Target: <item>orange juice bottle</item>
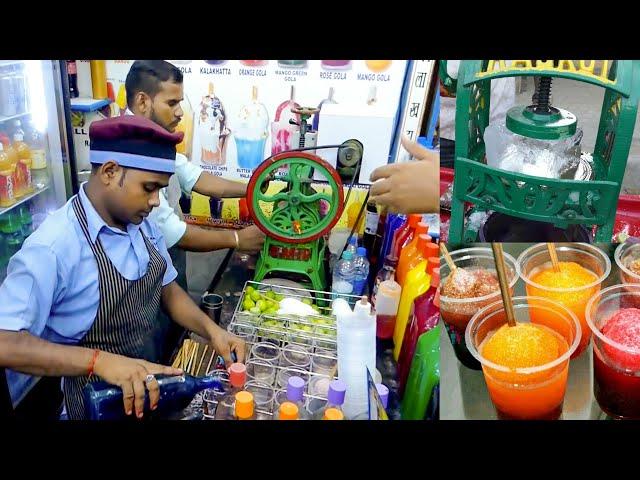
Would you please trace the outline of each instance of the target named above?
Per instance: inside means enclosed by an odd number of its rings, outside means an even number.
[[[15,201],[13,182],[13,167],[8,154],[4,150],[3,144],[0,142],[0,207],[7,207],[13,205]]]
[[[429,263],[433,257],[438,257],[439,253],[438,245],[432,242],[430,238],[426,241],[419,238],[418,241],[418,247],[415,254],[409,258],[407,260],[405,264],[404,277],[397,282],[404,286],[406,280],[407,274],[421,262],[426,259]],[[434,266],[439,267],[439,263]]]
[[[30,147],[24,142],[24,137],[22,133],[16,133],[14,136],[14,141],[13,146],[18,156],[18,162],[16,165],[17,172],[21,180],[20,186],[21,193],[19,197],[33,192],[32,179],[31,174],[32,156]]]
[[[18,172],[17,165],[19,161],[18,153],[12,144],[8,142],[4,144],[4,151],[8,156],[11,165],[13,189],[13,193],[15,198],[17,199],[23,196],[24,188],[21,188],[21,184],[23,181],[20,177]]]
[[[408,259],[416,255],[418,252],[417,248],[418,244],[418,237],[423,234],[428,235],[428,224],[423,222],[418,222],[414,235],[410,242],[401,251],[396,272],[396,276],[398,283],[402,284],[399,279],[405,277],[407,272],[406,266]],[[429,241],[431,241],[430,237]]]
[[[405,283],[407,274],[411,269],[409,267],[409,259],[417,256],[418,259],[413,266],[428,258],[427,256],[427,245],[431,243],[431,237],[425,233],[420,235],[415,235],[411,242],[416,242],[416,254],[411,256],[410,258],[405,255],[403,260],[402,255],[408,246],[401,250],[401,259],[399,262],[396,276],[396,280],[402,287]],[[402,261],[402,267],[401,269],[400,262]]]

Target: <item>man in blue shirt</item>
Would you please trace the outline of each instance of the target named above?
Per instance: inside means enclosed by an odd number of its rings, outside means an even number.
[[[145,389],[149,391],[151,409],[155,408],[160,397],[155,374],[181,375],[181,370],[156,364],[158,353],[152,340],[160,304],[175,322],[211,341],[213,348],[230,365],[232,350],[240,362],[244,361],[245,343],[217,326],[174,281],[176,276],[163,238],[157,226],[145,218],[159,202],[159,190],[166,186],[175,168],[175,147],[182,139],[182,133],[171,133],[149,120],[135,115],[95,121],[90,128],[92,175],[75,196],[50,216],[25,242],[22,248],[9,262],[6,281],[0,286],[0,366],[8,367],[7,377],[14,406],[23,398],[33,376],[62,376],[65,406],[70,419],[84,419],[82,390],[87,383],[101,379],[122,388],[126,413],[143,417]]]

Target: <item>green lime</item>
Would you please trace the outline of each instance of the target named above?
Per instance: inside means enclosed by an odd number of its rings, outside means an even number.
[[[255,288],[251,286],[247,286],[246,291],[247,294],[250,294],[255,291]]]
[[[265,296],[270,299],[274,299],[276,294],[273,291],[269,290],[265,293]]]
[[[255,303],[249,298],[245,298],[244,302],[243,303],[244,310],[249,310],[254,307],[255,307]]]
[[[268,308],[267,303],[265,300],[258,300],[256,303],[256,307],[258,307],[262,312],[266,310]]]
[[[302,302],[308,305],[313,305],[313,303],[312,299],[308,298],[304,297],[306,298],[302,298]]]
[[[260,308],[256,306],[255,306],[248,310],[252,313],[256,314],[260,314],[261,312]]]
[[[254,291],[250,293],[250,298],[255,302],[259,302],[257,301],[261,300],[261,294],[257,291],[254,290]]]

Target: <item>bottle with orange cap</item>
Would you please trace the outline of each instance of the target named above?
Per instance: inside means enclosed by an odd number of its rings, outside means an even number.
[[[405,388],[418,339],[422,334],[436,327],[439,320],[439,299],[440,267],[432,269],[430,286],[427,291],[420,295],[414,300],[413,307],[411,314],[411,320],[406,328],[398,363],[399,394],[402,395]]]
[[[396,279],[401,286],[404,286],[408,272],[410,271],[421,262],[431,257],[438,255],[438,246],[432,242],[431,236],[424,234],[417,236],[417,247],[414,255],[404,258],[404,264],[402,264],[402,269],[399,268]]]
[[[396,318],[393,337],[394,347],[393,354],[396,361],[398,360],[405,332],[406,327],[410,317],[409,317],[415,298],[427,291],[430,284],[431,276],[428,271],[429,263],[426,257],[407,274],[403,288]]]
[[[344,419],[344,413],[342,410],[342,406],[344,403],[347,386],[345,382],[341,380],[334,380],[330,383],[327,398],[327,404],[313,415],[315,419]],[[325,418],[328,410],[333,410],[327,415],[332,416],[337,416],[336,411],[340,412],[342,414],[342,418]]]
[[[215,420],[228,420],[234,418],[234,413],[235,397],[237,393],[243,390],[246,380],[246,366],[241,363],[234,363],[228,368],[230,388],[219,401],[216,409]]]
[[[429,225],[424,222],[419,222],[416,227],[413,238],[411,240],[401,251],[398,261],[398,265],[396,275],[396,280],[400,283],[399,278],[404,278],[407,272],[406,265],[409,259],[418,253],[418,240],[420,235],[428,235],[428,231]]]
[[[235,394],[234,419],[239,420],[256,420],[254,397],[250,392],[244,390]]]
[[[412,214],[407,217],[406,222],[395,232],[390,254],[399,259],[402,250],[412,239],[418,224],[422,220],[422,215],[418,214]]]
[[[277,417],[278,420],[299,420],[299,411],[298,407],[295,403],[288,401],[281,403]]]
[[[342,411],[336,408],[332,407],[324,410],[324,414],[323,415],[322,420],[344,420],[344,415]]]

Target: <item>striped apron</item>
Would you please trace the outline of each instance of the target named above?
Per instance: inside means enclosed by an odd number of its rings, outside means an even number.
[[[167,267],[166,261],[140,230],[150,257],[147,272],[137,280],[128,280],[119,273],[107,256],[99,239],[94,244],[90,239],[86,214],[77,195],[73,201],[73,207],[83,232],[91,248],[97,263],[98,271],[100,300],[96,318],[92,325],[78,345],[87,348],[100,350],[133,358],[142,358],[149,361],[157,362],[158,353],[153,341],[161,298],[162,281]],[[99,377],[94,375],[90,378],[86,376],[64,378],[63,386],[66,410],[71,420],[83,420],[85,416],[83,389],[87,383],[99,381]]]

